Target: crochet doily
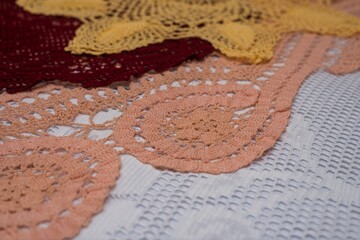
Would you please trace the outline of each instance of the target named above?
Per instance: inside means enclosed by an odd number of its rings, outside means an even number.
[[[273,146],[286,127],[293,98],[304,79],[315,70],[332,68],[337,60],[342,62],[345,56],[354,51],[352,46],[358,43],[358,38],[348,40],[309,34],[289,35],[278,47],[274,58],[266,64],[254,65],[245,65],[217,55],[206,58],[203,62],[185,64],[175,70],[167,71],[162,74],[149,74],[133,82],[128,86],[115,89],[107,88],[100,88],[89,90],[67,86],[53,85],[37,88],[31,92],[12,95],[4,94],[0,96],[0,110],[1,114],[0,139],[5,142],[15,138],[26,138],[45,135],[56,135],[57,129],[67,129],[68,135],[98,140],[122,153],[132,154],[141,161],[157,167],[186,172],[206,172],[215,174],[234,171],[252,162]],[[360,64],[357,58],[353,58],[350,66],[345,71],[352,71],[358,68]]]
[[[55,17],[50,17],[28,13],[15,4],[15,0],[1,0],[0,5],[0,90],[5,89],[10,93],[26,90],[40,82],[58,80],[81,84],[84,87],[96,87],[108,85],[113,82],[130,80],[131,76],[138,77],[151,70],[161,72],[177,66],[187,59],[201,59],[214,50],[211,44],[199,39],[190,39],[168,40],[161,43],[151,45],[128,52],[99,56],[93,56],[87,55],[77,56],[64,51],[65,47],[75,34],[75,30],[80,26],[81,22],[75,18]]]
[[[84,23],[76,32],[75,38],[71,40],[66,49],[74,53],[86,53],[98,55],[105,53],[117,53],[127,50],[131,50],[154,43],[162,42],[166,39],[176,39],[188,37],[198,37],[211,42],[214,47],[226,55],[250,62],[255,63],[270,59],[273,55],[273,48],[284,32],[305,31],[342,36],[350,36],[360,31],[360,19],[338,11],[331,7],[331,1],[321,0],[316,1],[268,0],[228,0],[224,1],[212,0],[117,0],[110,1],[102,0],[85,1],[81,0],[17,0],[18,4],[33,13],[70,16],[79,18]]]
[[[235,171],[257,159],[277,141],[286,127],[293,99],[303,81],[316,70],[326,76],[326,71],[341,74],[360,69],[360,40],[359,36],[348,39],[310,34],[292,34],[287,36],[278,44],[273,58],[267,64],[245,65],[217,54],[207,57],[204,61],[187,63],[161,74],[147,74],[124,87],[84,89],[65,84],[39,86],[32,91],[15,94],[1,93],[0,101],[0,239],[65,239],[75,236],[83,226],[87,225],[93,215],[101,210],[104,202],[119,173],[120,162],[117,154],[129,154],[144,162],[156,167],[183,172],[202,172],[216,174]],[[327,192],[335,182],[338,200],[358,183],[356,168],[353,158],[356,154],[356,145],[340,136],[340,143],[335,141],[334,134],[342,131],[355,139],[358,133],[352,126],[357,122],[353,115],[344,115],[337,102],[355,101],[358,89],[355,83],[353,91],[346,91],[347,97],[337,94],[329,97],[329,102],[320,106],[311,96],[328,91],[323,85],[306,95],[318,111],[309,110],[309,115],[316,115],[311,124],[319,126],[319,120],[327,122],[324,126],[333,130],[324,135],[324,129],[314,130],[315,139],[327,140],[323,147],[318,144],[304,145],[310,158],[301,158],[291,145],[284,143],[284,152],[274,151],[279,155],[274,162],[274,155],[268,156],[264,164],[255,163],[247,169],[251,176],[247,178],[241,174],[232,178],[245,182],[248,188],[225,189],[226,194],[206,199],[200,197],[191,202],[184,192],[197,180],[214,176],[164,172],[139,202],[136,195],[122,196],[110,196],[114,198],[134,198],[138,208],[142,208],[146,212],[139,222],[152,231],[157,225],[147,221],[161,209],[160,214],[171,216],[168,222],[173,222],[191,207],[209,212],[205,207],[220,204],[227,207],[233,213],[240,208],[246,209],[260,199],[273,205],[275,210],[259,209],[258,215],[246,215],[246,219],[257,227],[272,234],[263,236],[283,236],[275,232],[271,219],[278,218],[280,213],[286,215],[281,223],[288,224],[288,220],[306,213],[306,223],[315,218],[325,225],[334,213],[327,213],[326,209],[340,209],[339,213],[343,219],[352,218],[349,222],[353,224],[358,204],[345,205],[339,201],[334,208],[334,199],[327,199]],[[287,201],[271,201],[270,192],[277,197],[279,192],[292,194],[296,190],[300,198]],[[356,14],[360,12],[359,1],[339,3],[338,7]],[[294,178],[281,176],[271,171],[265,180],[256,178],[260,171],[266,176],[268,171],[273,170],[278,173],[282,169],[289,169]],[[113,233],[107,232],[109,238],[127,235],[123,228]],[[220,180],[210,182],[220,185],[233,177],[224,174]],[[338,159],[340,152],[344,154],[344,162],[326,160],[329,156]],[[311,199],[302,199],[304,189],[312,191]],[[188,234],[200,237],[204,234],[193,228]],[[354,236],[355,226],[349,224],[349,236]],[[335,236],[340,228],[336,228],[326,236]],[[103,1],[93,1],[88,3],[92,8]],[[173,212],[174,198],[180,202]],[[327,184],[321,188],[318,184],[319,179]],[[207,221],[225,222],[215,217]],[[326,121],[331,114],[342,116],[329,118],[330,124]],[[148,183],[150,179],[135,178]],[[322,210],[321,214],[315,209],[319,205]],[[319,161],[307,165],[313,158]],[[172,225],[164,226],[165,233]],[[326,218],[321,218],[322,212],[326,212]],[[237,229],[236,224],[226,225]],[[155,215],[154,221],[162,220]],[[294,137],[297,142],[302,135]],[[55,137],[65,133],[66,137]]]
[[[83,226],[87,225],[93,215],[101,210],[105,199],[119,174],[120,160],[113,150],[93,141],[68,137],[61,138],[51,137],[42,137],[23,140],[13,140],[0,145],[0,239],[6,240],[21,239],[66,239],[77,234]]]

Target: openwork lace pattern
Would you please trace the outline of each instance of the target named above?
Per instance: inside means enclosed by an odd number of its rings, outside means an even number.
[[[117,156],[112,149],[90,140],[68,137],[58,138],[49,136],[40,138],[18,139],[0,145],[0,238],[5,240],[20,239],[67,239],[76,235],[82,227],[87,225],[93,215],[101,210],[104,202],[119,173],[120,162]]]
[[[169,169],[181,172],[200,172],[216,174],[231,172],[248,165],[261,156],[275,144],[287,126],[293,99],[303,81],[314,71],[330,71],[340,74],[360,69],[360,61],[356,54],[359,50],[360,37],[356,36],[348,39],[306,33],[302,34],[288,34],[278,44],[273,58],[267,64],[247,65],[215,53],[200,62],[186,63],[175,69],[156,74],[150,73],[124,86],[92,89],[76,88],[69,84],[38,86],[31,92],[24,92],[11,95],[6,93],[0,94],[0,239],[65,239],[75,236],[90,220],[93,215],[101,210],[105,199],[119,174],[120,164],[118,154],[131,154],[144,163],[163,169]],[[221,196],[218,201],[232,209],[241,206],[248,206],[252,199],[262,199],[271,191],[292,191],[294,182],[266,180],[251,186],[251,198],[240,198],[245,195],[242,188],[231,193],[239,205],[228,203]],[[339,173],[346,183],[357,183],[356,173],[345,166],[330,164],[328,170],[320,158],[317,168],[324,169],[328,175]],[[288,161],[286,154],[279,157],[279,161],[288,164],[268,164],[277,171],[281,171],[280,167],[292,169],[302,165],[304,161]],[[332,136],[325,146],[312,145],[314,157],[328,156],[334,140]],[[96,9],[101,9],[102,1],[88,1],[91,8],[83,9],[84,13],[97,16]],[[337,6],[356,15],[360,9],[358,1],[351,5],[340,2]],[[164,172],[164,176],[173,176],[181,179],[175,184],[183,184],[186,189],[193,180],[182,179],[174,173]],[[216,198],[206,200],[196,199],[196,206],[209,204],[214,205]],[[159,186],[166,191],[171,184],[167,185],[169,178],[165,177]],[[256,186],[274,186],[274,190],[261,192]],[[252,164],[250,171],[262,170],[262,165]],[[253,223],[261,227],[269,225],[266,218],[263,222]],[[318,131],[316,138],[325,139],[324,131]],[[351,164],[351,155],[344,151],[344,158]],[[146,206],[148,201],[145,197],[138,207]],[[336,144],[333,155],[339,157]],[[306,172],[316,174],[311,166]],[[331,203],[315,200],[324,206]],[[290,206],[283,212],[294,212]],[[324,106],[324,112],[330,109],[329,104]],[[295,184],[302,190],[303,182]],[[338,125],[334,125],[334,131],[340,131]],[[189,179],[202,176],[191,174]],[[327,119],[322,113],[317,117]],[[320,191],[314,182],[314,190]],[[294,200],[291,205],[301,204]],[[67,136],[58,137],[60,132]],[[274,160],[271,154],[267,160]],[[301,167],[301,178],[304,172]]]
[[[56,80],[74,83],[87,88],[105,86],[114,82],[130,80],[132,76],[138,77],[151,70],[161,72],[177,66],[187,59],[201,59],[214,50],[211,44],[200,39],[187,39],[169,40],[137,49],[133,51],[99,56],[84,55],[78,56],[63,50],[75,35],[75,31],[82,24],[78,19],[55,16],[50,17],[32,14],[24,10],[15,4],[15,0],[2,0],[0,4],[0,90],[5,89],[8,93],[13,93],[26,90],[43,81],[52,81]]]
[[[304,31],[342,36],[350,36],[360,31],[360,20],[354,16],[348,15],[332,8],[330,1],[321,0],[315,1],[269,0],[228,0],[224,1],[214,0],[118,0],[111,1],[103,0],[84,1],[80,0],[17,0],[18,4],[32,13],[69,16],[78,18],[84,23],[76,32],[76,36],[71,40],[66,49],[77,54],[86,53],[98,55],[106,53],[117,53],[138,48],[169,39],[176,39],[188,37],[198,37],[208,41],[225,55],[253,63],[258,63],[270,59],[273,55],[273,48],[285,32]]]
[[[160,74],[148,74],[124,87],[112,88],[100,88],[89,90],[63,85],[50,85],[36,88],[32,92],[0,95],[1,131],[1,187],[2,214],[0,230],[1,238],[8,239],[32,237],[37,239],[53,237],[64,238],[77,234],[81,227],[86,225],[92,215],[100,210],[103,202],[118,173],[119,161],[114,150],[134,155],[141,161],[157,167],[186,172],[205,172],[214,174],[234,171],[249,164],[274,145],[287,125],[292,100],[301,84],[308,75],[319,68],[323,69],[332,68],[354,50],[359,38],[347,40],[308,34],[287,36],[278,46],[275,56],[269,63],[257,65],[243,65],[218,55],[211,56],[199,63],[194,62],[182,65],[178,69]],[[47,135],[56,135],[56,128],[69,128],[69,137],[57,138]],[[352,57],[350,67],[342,71],[353,71],[360,67],[358,59]],[[110,112],[113,118],[103,117]],[[19,225],[18,219],[24,219]]]
[[[274,58],[266,64],[252,65],[245,65],[218,55],[213,55],[200,62],[187,63],[174,70],[159,74],[148,74],[124,87],[112,88],[100,88],[89,90],[62,85],[51,85],[37,88],[31,92],[12,95],[4,94],[0,96],[1,127],[1,140],[5,142],[20,138],[28,138],[57,134],[57,128],[68,129],[68,134],[75,137],[95,139],[120,152],[134,155],[141,161],[157,167],[184,172],[204,172],[216,174],[234,171],[249,164],[274,145],[285,129],[289,118],[292,101],[299,87],[306,77],[315,70],[331,68],[336,61],[342,59],[352,48],[348,44],[354,44],[353,40],[342,40],[335,37],[305,34],[287,36],[279,45]],[[360,65],[355,57],[351,65],[355,71]],[[335,51],[331,49],[337,49],[343,52]]]

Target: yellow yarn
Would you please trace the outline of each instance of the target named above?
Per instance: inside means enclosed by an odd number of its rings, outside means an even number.
[[[207,40],[212,43],[214,47],[229,57],[233,57],[252,63],[257,63],[268,60],[272,57],[274,47],[284,32],[307,31],[323,34],[329,34],[341,36],[350,36],[360,31],[360,19],[340,12],[332,8],[329,0],[113,0],[109,1],[105,0],[17,0],[18,5],[33,13],[70,16],[79,18],[85,23],[77,30],[75,38],[71,41],[66,49],[76,54],[86,53],[97,55],[108,53],[117,53],[160,42],[166,39],[176,39],[190,37],[197,37]]]

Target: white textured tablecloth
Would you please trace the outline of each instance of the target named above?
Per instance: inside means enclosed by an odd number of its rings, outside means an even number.
[[[102,212],[94,217],[90,225],[77,236],[77,240],[106,239],[223,239],[229,240],[236,239],[360,239],[360,72],[339,77],[323,72],[317,72],[306,80],[298,94],[293,105],[291,119],[286,131],[271,151],[248,167],[231,174],[212,175],[206,174],[185,174],[155,169],[149,165],[145,165],[130,156],[123,156],[121,175]]]

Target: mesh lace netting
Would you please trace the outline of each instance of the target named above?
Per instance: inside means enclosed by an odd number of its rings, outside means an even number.
[[[64,51],[65,47],[75,34],[75,30],[80,26],[81,22],[75,18],[51,17],[30,14],[16,5],[14,0],[2,0],[0,4],[0,90],[5,89],[10,93],[26,90],[42,81],[60,80],[80,84],[85,87],[95,87],[104,86],[117,81],[128,81],[131,76],[140,77],[143,73],[153,70],[160,72],[176,66],[191,58],[201,59],[213,51],[212,45],[199,39],[190,39],[170,40],[155,44],[129,52],[99,56],[81,55],[82,56],[73,55]]]
[[[304,31],[342,36],[350,36],[360,31],[360,19],[335,10],[330,0],[242,0],[125,0],[91,0],[87,1],[79,0],[17,0],[18,4],[30,12],[51,15],[62,15],[76,17],[82,20],[84,24],[77,30],[76,35],[67,46],[67,50],[76,53],[88,53],[96,55],[106,53],[116,53],[164,41],[166,39],[176,39],[188,37],[198,37],[208,41],[225,55],[253,63],[269,60],[272,56],[274,47],[284,33],[300,31]]]

